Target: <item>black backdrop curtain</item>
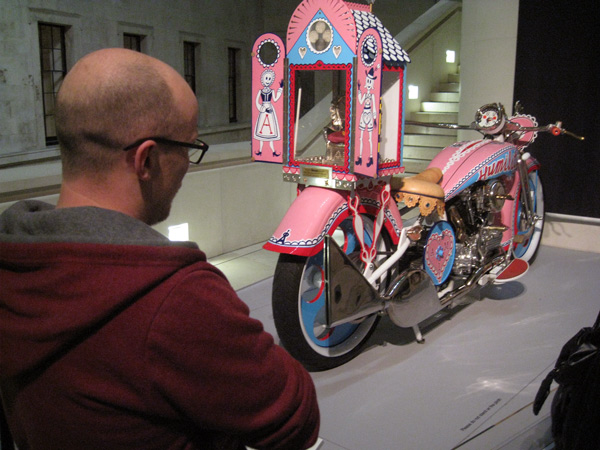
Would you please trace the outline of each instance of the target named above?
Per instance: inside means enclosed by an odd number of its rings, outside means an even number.
[[[566,129],[585,136],[585,141],[581,142],[564,136],[553,137],[545,133],[540,135],[528,149],[542,163],[541,176],[544,187],[546,212],[551,212],[577,216],[600,217],[600,95],[600,76],[598,60],[600,56],[600,2],[596,0],[520,0],[514,98],[521,101],[525,112],[537,117],[539,125],[561,121]],[[507,106],[507,113],[512,109]]]

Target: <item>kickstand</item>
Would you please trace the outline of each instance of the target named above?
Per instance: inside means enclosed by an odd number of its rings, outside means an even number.
[[[415,336],[417,342],[421,344],[425,342],[425,340],[423,337],[418,325],[414,325],[412,328],[414,332]]]

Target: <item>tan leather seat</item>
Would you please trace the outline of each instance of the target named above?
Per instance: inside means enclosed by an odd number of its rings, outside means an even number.
[[[438,168],[432,167],[414,176],[405,178],[397,177],[392,177],[391,184],[391,189],[396,202],[403,202],[409,207],[419,206],[420,213],[425,216],[430,215],[435,209],[441,217],[444,213],[444,199],[445,195],[443,189],[439,184],[442,178],[442,171]]]

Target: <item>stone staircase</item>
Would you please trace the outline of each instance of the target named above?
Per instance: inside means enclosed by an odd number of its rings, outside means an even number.
[[[405,167],[405,174],[415,174],[424,170],[431,160],[435,156],[445,147],[457,141],[457,131],[455,130],[412,125],[406,125],[404,138],[403,163]],[[449,123],[456,124],[458,120],[460,74],[449,74],[447,82],[438,84],[438,90],[430,93],[430,100],[421,102],[421,111],[412,114],[408,120],[429,123]]]

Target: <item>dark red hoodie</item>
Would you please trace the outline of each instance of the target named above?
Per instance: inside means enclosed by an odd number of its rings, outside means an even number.
[[[152,229],[130,217],[97,208],[54,209],[38,202],[21,202],[0,216],[0,389],[7,419],[19,449],[172,449],[241,448],[242,444],[257,448],[304,449],[315,443],[319,426],[319,414],[314,387],[309,374],[265,333],[261,323],[249,317],[249,309],[237,296],[223,275],[206,261],[204,254],[193,246],[173,246]]]

